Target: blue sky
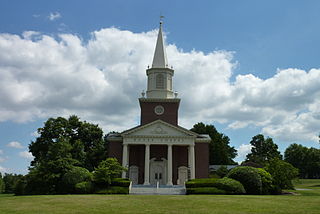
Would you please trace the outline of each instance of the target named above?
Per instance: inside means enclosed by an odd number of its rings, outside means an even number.
[[[166,37],[168,60],[175,68],[174,84],[182,99],[180,113],[180,124],[190,129],[193,123],[201,121],[214,124],[217,129],[230,137],[232,145],[239,149],[242,156],[235,159],[240,162],[249,148],[248,143],[253,136],[259,133],[272,137],[282,151],[292,143],[301,143],[307,146],[319,147],[316,136],[320,131],[320,79],[319,60],[320,32],[320,2],[287,0],[279,1],[234,0],[220,1],[79,1],[1,0],[0,12],[0,99],[0,171],[25,173],[32,157],[26,152],[29,142],[35,139],[35,132],[48,117],[65,116],[76,113],[83,119],[101,125],[105,131],[112,130],[121,131],[136,125],[139,117],[139,108],[137,98],[146,85],[145,68],[151,63],[160,14],[165,16],[164,29]]]

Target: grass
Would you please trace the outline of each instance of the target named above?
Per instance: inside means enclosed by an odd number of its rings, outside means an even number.
[[[43,214],[74,213],[80,214],[85,213],[95,214],[102,213],[113,213],[117,214],[132,213],[148,213],[159,214],[163,213],[174,214],[180,213],[187,214],[204,214],[208,213],[231,214],[241,214],[245,213],[260,214],[270,214],[268,213],[285,214],[319,214],[320,194],[320,180],[304,180],[296,183],[296,188],[307,189],[311,190],[295,190],[296,195],[263,196],[235,195],[194,195],[172,196],[149,196],[127,195],[78,195],[22,196],[0,195],[0,213],[10,214],[12,213],[35,214],[39,213]]]

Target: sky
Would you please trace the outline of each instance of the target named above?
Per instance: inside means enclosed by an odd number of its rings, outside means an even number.
[[[291,143],[298,143],[308,147],[319,147],[318,136],[320,132],[320,63],[319,59],[320,41],[320,2],[315,0],[302,1],[294,0],[270,1],[244,0],[202,0],[196,1],[98,0],[87,1],[83,0],[53,1],[31,0],[26,1],[10,0],[1,0],[0,5],[0,172],[17,173],[26,174],[32,157],[28,150],[28,146],[37,136],[37,131],[49,117],[76,115],[83,120],[97,124],[107,133],[111,131],[122,131],[139,124],[140,111],[138,101],[142,90],[146,90],[146,67],[151,64],[156,41],[160,15],[164,16],[164,30],[167,49],[168,63],[173,66],[175,73],[173,84],[181,99],[179,115],[179,124],[188,129],[198,122],[214,125],[218,131],[230,137],[230,145],[235,147],[238,151],[237,161],[241,162],[250,150],[250,139],[260,133],[272,138],[282,153]]]

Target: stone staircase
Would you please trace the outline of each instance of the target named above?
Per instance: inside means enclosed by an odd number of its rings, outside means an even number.
[[[183,186],[178,185],[170,186],[163,186],[161,185],[157,187],[158,186],[152,185],[132,185],[129,189],[129,194],[142,195],[185,195],[186,193],[186,188]]]

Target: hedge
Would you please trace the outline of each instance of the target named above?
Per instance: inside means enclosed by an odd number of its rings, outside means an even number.
[[[94,193],[97,194],[129,194],[129,189],[128,187],[114,186],[110,186],[109,188],[101,189],[95,191]]]
[[[230,178],[214,179],[215,178],[211,179],[194,179],[187,182],[186,181],[187,194],[245,194],[245,190],[242,184],[239,182]]]
[[[187,188],[187,190],[186,194],[227,194],[227,192],[223,190],[219,189],[215,187],[199,187],[197,188]]]

